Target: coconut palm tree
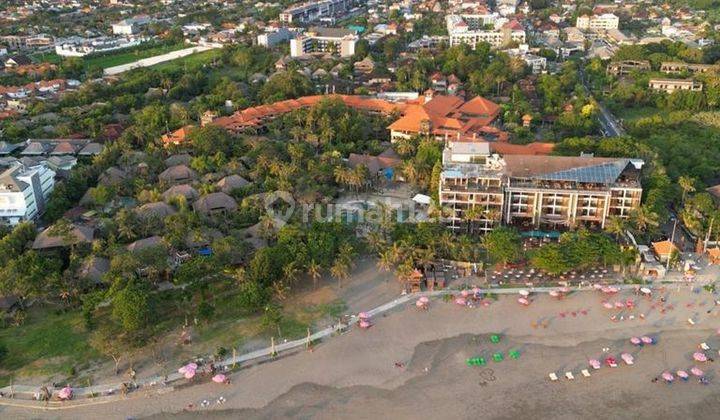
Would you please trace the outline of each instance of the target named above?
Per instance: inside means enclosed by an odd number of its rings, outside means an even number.
[[[313,260],[311,260],[307,267],[307,271],[309,276],[312,278],[313,282],[313,287],[317,289],[317,284],[322,275],[322,267]]]
[[[330,272],[333,277],[337,279],[338,283],[338,288],[342,287],[342,281],[349,277],[349,267],[339,258],[337,258],[334,263],[330,268]]]
[[[612,235],[617,239],[623,234],[626,228],[626,221],[618,216],[612,214],[607,220],[605,226],[605,230]]]
[[[655,213],[650,210],[647,206],[642,206],[632,211],[631,215],[631,219],[636,228],[640,231],[644,232],[650,227],[655,227],[659,225],[659,216]]]
[[[680,176],[678,180],[678,184],[682,191],[682,196],[681,203],[684,205],[686,198],[688,193],[693,192],[696,190],[694,185],[696,181],[692,178],[687,176]]]

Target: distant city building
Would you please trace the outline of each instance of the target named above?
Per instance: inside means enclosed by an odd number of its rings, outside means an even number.
[[[321,28],[316,27],[308,29],[308,31],[290,40],[290,52],[291,57],[297,57],[312,53],[321,52],[337,54],[343,57],[348,57],[354,55],[355,51],[355,47],[359,38],[353,31],[341,28]]]
[[[117,23],[112,24],[112,28],[113,34],[118,35],[125,35],[127,36],[136,34],[143,30],[152,21],[149,16],[135,16],[137,17],[125,19]]]
[[[703,85],[702,83],[691,79],[658,79],[649,79],[649,88],[655,90],[663,91],[669,94],[679,90],[698,91],[702,91]]]
[[[443,152],[443,167],[439,188],[440,205],[450,211],[445,219],[450,229],[458,230],[465,229],[470,222],[477,232],[488,232],[501,223],[518,226],[522,229],[561,229],[581,225],[604,227],[607,218],[613,216],[628,218],[632,210],[639,207],[642,193],[640,181],[640,171],[644,163],[640,160],[624,158],[568,157],[561,156],[501,155],[491,154],[489,143],[475,142],[454,142],[450,141]],[[468,213],[473,208],[473,214]]]
[[[602,30],[619,29],[619,17],[611,13],[606,13],[599,15],[586,15],[578,16],[576,23],[576,28],[584,30]]]
[[[44,212],[47,200],[54,187],[55,172],[43,164],[29,167],[19,163],[15,163],[0,174],[0,221],[13,226],[23,221],[34,220]]]
[[[309,2],[289,7],[279,14],[280,21],[286,23],[305,23],[317,21],[323,18],[330,17],[348,11],[354,4],[356,0],[322,0],[320,1]]]

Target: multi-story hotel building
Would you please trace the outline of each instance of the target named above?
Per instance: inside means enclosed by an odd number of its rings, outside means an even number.
[[[638,159],[523,155],[505,155],[491,154],[488,143],[466,142],[448,142],[443,154],[443,169],[439,189],[440,204],[447,212],[444,216],[451,229],[466,229],[469,225],[471,231],[486,232],[501,222],[527,229],[560,229],[583,225],[602,228],[610,216],[628,218],[632,210],[639,207],[641,198],[640,171],[644,162]]]
[[[279,14],[280,21],[286,23],[304,23],[316,21],[322,18],[332,16],[349,10],[355,2],[354,0],[322,0],[320,1],[312,1],[289,7]]]
[[[449,45],[452,46],[463,44],[468,44],[474,49],[478,43],[485,42],[496,48],[500,47],[511,42],[525,43],[526,39],[526,34],[521,24],[516,20],[509,21],[494,14],[486,15],[450,15],[446,16],[446,25],[449,36]]]
[[[0,223],[8,224],[13,226],[23,221],[35,219],[44,212],[47,200],[54,187],[54,180],[55,172],[44,164],[40,164],[32,167],[27,167],[21,164],[14,164],[0,173]]]
[[[578,16],[576,22],[576,26],[578,29],[598,31],[604,31],[619,28],[619,17],[611,13],[604,13],[606,14],[594,15],[591,16],[587,15]]]
[[[308,31],[290,40],[290,53],[291,57],[297,57],[316,52],[335,53],[343,57],[348,57],[354,55],[355,51],[355,47],[359,38],[353,31],[340,28],[319,28],[315,27],[308,30]]]

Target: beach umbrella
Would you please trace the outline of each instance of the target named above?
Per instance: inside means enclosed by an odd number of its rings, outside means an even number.
[[[455,303],[459,305],[465,306],[466,304],[466,299],[462,297],[460,297],[455,299]]]
[[[227,379],[226,375],[222,374],[218,374],[214,376],[213,375],[212,381],[216,383],[224,383],[228,380]]]
[[[509,351],[509,356],[513,359],[518,359],[520,355],[520,352],[517,350],[514,349]]]
[[[530,302],[526,299],[526,298],[522,297],[517,299],[518,303],[525,306],[529,305]]]
[[[662,376],[662,378],[668,382],[672,382],[674,380],[674,376],[669,372],[663,372],[661,376]]]
[[[642,338],[641,336],[641,341],[645,344],[653,344],[653,339],[647,336],[643,336]]]
[[[571,290],[567,287],[562,287],[558,290],[562,293],[569,293],[570,291]]]
[[[603,303],[604,308],[609,309],[613,309],[613,304],[609,302],[604,302],[606,303]]]
[[[370,327],[371,326],[370,322],[364,319],[359,322],[359,324],[360,328],[364,328],[365,329]]]
[[[700,352],[695,352],[693,355],[693,359],[700,362],[704,362],[707,361],[707,357],[704,353]]]
[[[611,367],[615,367],[617,366],[617,362],[615,358],[611,356],[610,356],[605,359],[605,363],[609,366]]]
[[[416,306],[420,308],[424,307],[425,305],[426,304],[421,301],[422,300],[417,300],[416,302]]]
[[[682,370],[678,370],[676,373],[678,377],[684,380],[687,380],[689,377],[688,373],[686,371]]]
[[[419,298],[419,302],[420,301],[426,304],[429,303],[429,298],[427,296],[423,296]]]
[[[690,370],[691,373],[696,376],[701,377],[704,375],[704,372],[700,369],[696,367],[692,367]]]
[[[59,391],[57,395],[58,397],[59,398],[63,400],[67,400],[71,399],[73,395],[73,391],[71,387],[70,386],[66,386]]]
[[[644,294],[651,294],[651,289],[650,289],[646,287],[642,287],[641,289],[640,287],[640,291]]]
[[[630,341],[633,345],[638,345],[642,344],[642,342],[640,338],[636,337],[632,337],[631,336]]]
[[[359,318],[362,319],[368,319],[370,318],[370,314],[366,312],[360,312],[358,315]]]
[[[594,284],[593,287],[596,290],[602,290],[604,287],[600,284]]]
[[[616,308],[620,309],[625,307],[624,303],[620,302],[615,302],[615,308]]]
[[[599,361],[596,359],[590,359],[588,362],[590,366],[594,369],[600,369],[601,365],[600,361]]]
[[[628,364],[632,364],[634,360],[633,356],[628,353],[623,353],[622,355],[621,353],[621,358]]]
[[[472,293],[475,295],[479,294],[480,293],[480,289],[477,287],[473,287],[472,289]]]
[[[608,288],[608,292],[612,294],[620,292],[619,291],[619,289],[617,287],[611,286],[609,287]]]
[[[500,362],[504,360],[504,357],[502,353],[498,352],[496,353],[494,353],[492,357],[495,362]]]
[[[463,290],[462,289],[461,294],[463,297],[468,297],[470,293],[468,290]]]
[[[530,292],[524,289],[520,289],[518,293],[522,296],[525,297],[529,296]]]
[[[195,370],[189,369],[191,370],[187,370],[184,372],[184,376],[186,379],[190,379],[194,377],[196,373],[196,370]]]
[[[550,296],[553,297],[558,297],[560,296],[560,292],[556,290],[551,290],[549,293]]]
[[[189,372],[193,372],[193,375],[197,369],[198,365],[195,363],[190,363],[178,369],[179,374],[180,373],[186,374]]]
[[[634,300],[630,299],[627,299],[625,303],[625,306],[628,308],[632,309],[634,306]]]

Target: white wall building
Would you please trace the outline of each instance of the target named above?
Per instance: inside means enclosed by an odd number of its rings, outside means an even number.
[[[0,222],[11,225],[15,225],[22,221],[33,220],[44,212],[47,200],[54,187],[55,172],[48,168],[44,163],[33,167],[26,167],[18,162],[0,174]]]
[[[355,54],[355,47],[359,37],[352,31],[340,28],[310,28],[307,32],[290,40],[290,52],[292,57],[296,57],[316,52],[326,52],[338,54],[342,57],[348,57]]]
[[[588,15],[579,16],[576,21],[576,28],[584,30],[602,30],[619,29],[619,17],[611,13],[607,13],[605,14],[588,16]]]
[[[285,28],[282,27],[275,30],[267,31],[258,35],[257,38],[258,45],[268,48],[272,47],[278,44],[286,41],[291,39],[295,34],[295,33]]]
[[[279,14],[280,21],[286,23],[306,23],[320,20],[321,18],[330,17],[334,15],[339,14],[348,10],[352,7],[353,0],[322,0],[320,1],[313,1],[289,7]]]
[[[137,17],[125,19],[119,22],[112,25],[113,34],[118,35],[133,35],[139,32],[151,22],[150,17],[146,16],[137,16]]]
[[[510,42],[524,43],[526,40],[526,33],[523,27],[515,20],[510,21],[495,14],[485,14],[481,15],[450,15],[446,16],[446,24],[449,37],[449,46],[464,44],[472,45],[473,50],[478,43],[483,42],[489,43],[493,47],[498,48]]]

